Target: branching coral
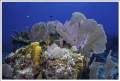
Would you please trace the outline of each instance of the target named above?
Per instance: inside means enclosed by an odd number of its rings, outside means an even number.
[[[104,73],[105,77],[103,78],[107,79],[111,79],[111,74],[113,69],[116,65],[116,63],[115,63],[111,60],[111,56],[110,56],[112,52],[112,51],[111,49],[106,59],[106,61],[105,65],[101,67],[99,62],[95,62],[96,60],[96,58],[95,58],[89,68],[90,68],[90,74],[89,72],[90,79],[97,79],[98,77],[98,68],[100,68],[104,70]],[[102,64],[101,63],[101,65],[102,65]]]
[[[112,51],[111,49],[107,57],[106,63],[103,68],[105,72],[105,78],[111,79],[108,77],[110,77],[110,73],[111,75],[113,68],[118,64],[114,63],[111,59],[111,55]]]
[[[15,32],[17,36],[10,35],[12,38],[11,44],[15,45],[14,46],[12,49],[12,51],[15,51],[17,48],[18,45],[20,47],[30,44],[31,41],[29,40],[28,36],[28,32],[27,32],[23,30],[22,30],[19,32],[18,33],[15,29],[14,33]]]
[[[11,36],[13,39],[11,43],[15,45],[18,44],[22,46],[22,44],[25,45],[30,44],[30,41],[27,36],[28,36],[28,32],[27,32],[23,30],[22,30],[19,32],[17,32],[16,30],[14,31],[17,35],[17,37],[12,35]]]
[[[90,66],[90,74],[89,72],[90,79],[96,79],[98,75],[97,71],[100,66],[100,63],[94,61],[96,61],[96,58],[95,58]]]
[[[84,46],[84,50],[81,50],[81,53],[84,54],[90,51],[91,50],[93,50],[94,53],[100,53],[105,52],[103,51],[107,48],[105,46],[106,42],[107,42],[105,33],[102,26],[103,25],[97,24],[97,22],[92,19],[86,19],[86,18],[83,14],[76,12],[74,13],[73,14],[73,15],[70,21],[66,21],[64,25],[63,24],[59,22],[57,25],[56,31],[57,29],[57,31],[63,39],[64,40],[68,43],[72,45],[77,47],[78,48],[82,48],[80,47]]]

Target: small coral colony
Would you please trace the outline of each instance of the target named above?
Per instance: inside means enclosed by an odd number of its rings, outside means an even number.
[[[77,79],[79,75],[83,73],[86,69],[90,69],[89,75],[91,79],[95,79],[96,75],[96,68],[99,63],[95,62],[95,58],[91,65],[89,65],[90,57],[93,53],[98,54],[103,53],[106,49],[107,38],[105,34],[104,30],[101,24],[97,24],[96,20],[90,19],[86,19],[86,18],[83,14],[78,12],[73,12],[72,17],[69,21],[66,21],[64,25],[61,22],[57,21],[49,21],[46,23],[43,22],[37,23],[33,25],[31,30],[29,31],[23,31],[23,30],[19,32],[15,31],[16,35],[17,36],[10,35],[13,39],[11,43],[16,47],[18,46],[21,47],[5,57],[6,64],[3,64],[2,69],[2,75],[4,78],[11,79]],[[111,76],[110,75],[105,77],[107,78]],[[111,55],[111,51],[110,49],[110,53]]]

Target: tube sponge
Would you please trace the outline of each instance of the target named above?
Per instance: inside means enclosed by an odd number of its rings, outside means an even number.
[[[43,49],[39,46],[36,46],[35,49],[34,59],[33,60],[35,65],[38,65],[40,62],[40,54],[42,50]]]
[[[39,46],[39,42],[34,42],[30,44],[30,50],[31,48],[30,52],[33,56],[33,61],[35,65],[38,65],[40,62],[40,54],[42,50],[43,49]]]
[[[40,56],[42,51],[42,47],[41,49],[39,42],[34,42],[29,45],[23,48],[21,48],[15,52],[19,54],[17,56],[19,56],[20,54],[20,58],[21,56],[21,54],[25,54],[27,58],[31,59],[32,57],[34,65],[36,65],[37,66],[40,62]]]
[[[33,44],[32,42],[28,48],[29,49],[31,54],[32,54],[33,58],[33,61],[36,66],[40,63],[40,54],[42,50],[42,49],[39,44],[39,42],[33,42]]]
[[[63,24],[59,22],[57,25],[56,29],[58,33],[59,33],[61,37],[64,37],[61,39],[65,40],[65,41],[73,46],[76,46],[78,50],[79,49],[83,46],[84,46],[84,48],[82,51],[81,49],[81,53],[84,54],[90,51],[90,50],[94,50],[92,51],[97,54],[99,53],[103,53],[104,51],[105,49],[106,51],[106,47],[105,45],[107,41],[106,38],[107,38],[103,29],[102,25],[98,24],[97,23],[95,20],[91,19],[86,19],[86,18],[83,14],[78,12],[74,12],[72,15],[72,17],[70,21],[66,21],[64,25]]]

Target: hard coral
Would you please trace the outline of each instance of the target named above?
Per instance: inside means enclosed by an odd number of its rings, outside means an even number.
[[[14,51],[18,48],[16,47],[20,47],[30,44],[31,41],[29,40],[28,36],[28,32],[27,32],[23,30],[22,30],[19,32],[18,33],[15,29],[15,34],[16,32],[17,36],[10,35],[12,38],[11,44],[15,45],[14,46],[12,49],[12,51]]]
[[[63,61],[59,59],[60,60],[53,61],[49,60],[48,59],[47,64],[45,72],[45,75],[46,79],[76,79],[77,75],[77,73],[75,69],[69,65],[66,65],[66,63],[60,61]]]
[[[75,70],[76,68],[77,73],[82,73],[88,66],[88,61],[86,57],[82,56],[79,54],[72,54],[70,57],[72,61],[73,59],[73,62],[71,61],[72,68],[73,66]]]

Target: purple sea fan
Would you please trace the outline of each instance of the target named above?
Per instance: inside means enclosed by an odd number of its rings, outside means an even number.
[[[43,38],[46,31],[46,24],[42,22],[38,23],[37,23],[33,25],[31,31],[28,35],[28,36],[32,42],[36,42],[39,41],[41,41],[39,40]]]
[[[15,69],[11,68],[11,65],[7,64],[3,64],[2,67],[2,76],[6,77],[7,78],[12,78],[13,74],[13,70]]]
[[[80,47],[84,46],[84,50],[81,50],[81,53],[84,54],[90,51],[90,50],[94,50],[92,51],[97,54],[100,53],[104,52],[105,49],[106,51],[106,45],[105,47],[106,42],[107,42],[105,33],[103,29],[102,25],[98,24],[97,23],[95,20],[91,19],[86,19],[86,17],[82,14],[78,12],[74,12],[72,15],[72,17],[70,21],[66,21],[64,25],[63,24],[59,22],[57,25],[56,31],[57,29],[57,31],[63,39],[64,40],[68,43],[72,45],[77,47],[78,48],[82,48]]]
[[[37,23],[33,25],[31,30],[29,34],[28,35],[28,36],[32,42],[37,42],[41,40],[46,40],[50,33],[55,33],[56,32],[55,28],[57,24],[59,21],[51,21],[50,23],[50,21],[46,23],[43,22]]]

